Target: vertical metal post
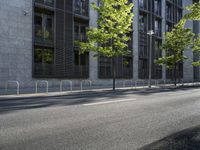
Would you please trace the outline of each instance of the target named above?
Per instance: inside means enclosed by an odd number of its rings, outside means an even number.
[[[137,81],[135,81],[135,90],[137,87]]]
[[[112,61],[112,66],[113,80],[113,91],[115,91],[116,87],[115,83],[116,85],[116,71],[115,60],[115,56],[113,56]]]
[[[151,65],[152,60],[151,62],[152,58],[152,44],[151,46],[152,42],[152,35],[150,35],[150,45],[149,58],[149,76],[148,87],[151,88],[151,71],[152,63]]]
[[[60,92],[62,92],[62,80],[60,83]]]
[[[82,90],[82,80],[81,82],[81,92]]]
[[[38,82],[36,82],[36,86],[35,93],[38,93],[37,86],[38,86]]]
[[[70,89],[72,93],[72,82],[70,82],[70,87],[71,85]]]
[[[18,81],[17,84],[17,95],[19,95],[19,86],[20,86]]]
[[[148,87],[151,88],[151,79],[152,65],[152,37],[154,33],[153,29],[152,31],[151,29],[150,32],[149,30],[147,34],[150,36],[150,42],[149,46],[150,44],[149,55],[149,74]]]
[[[48,95],[49,90],[48,89],[49,86],[47,81],[46,83],[47,87],[46,88],[46,92]]]

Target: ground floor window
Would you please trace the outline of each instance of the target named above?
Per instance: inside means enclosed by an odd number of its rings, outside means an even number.
[[[105,57],[101,56],[99,58],[99,77],[102,78],[112,78],[112,59],[110,58]]]
[[[116,58],[115,57],[116,73],[116,78],[132,78],[133,74],[132,59],[132,57],[124,57],[120,56]],[[113,74],[112,76],[112,58],[104,57],[105,56],[100,56],[99,59],[99,78],[112,78]]]
[[[85,78],[89,77],[89,53],[80,54],[78,50],[77,52],[75,49],[74,54],[74,77],[77,78]]]
[[[42,47],[35,47],[34,50],[34,75],[37,76],[49,76],[53,75],[54,65],[54,49],[50,48]]]
[[[147,79],[148,77],[148,59],[139,59],[139,78],[142,79]]]

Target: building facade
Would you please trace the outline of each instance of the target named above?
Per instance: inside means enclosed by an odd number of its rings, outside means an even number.
[[[80,80],[89,79],[102,84],[106,84],[111,83],[112,73],[112,64],[110,59],[104,57],[94,58],[92,52],[79,55],[79,48],[76,44],[76,41],[86,41],[86,29],[89,27],[96,27],[97,14],[94,10],[90,8],[90,3],[98,1],[96,0],[9,0],[1,0],[0,5],[0,82],[11,80],[16,80],[24,83],[24,86],[27,86],[36,80],[44,79],[53,82],[59,80],[68,79],[79,82]],[[147,79],[149,70],[148,64],[152,60],[152,78],[160,80],[169,79],[173,76],[171,71],[163,67],[154,64],[154,60],[165,54],[159,48],[163,41],[163,33],[171,30],[173,26],[177,23],[186,12],[183,7],[194,2],[191,0],[133,0],[134,5],[133,12],[135,16],[133,23],[133,32],[129,34],[132,40],[128,43],[133,52],[130,56],[122,57],[118,57],[116,65],[117,69],[117,77],[119,80],[126,79],[134,80],[143,79]],[[194,67],[190,64],[192,59],[199,59],[189,50],[185,55],[191,58],[179,64],[178,70],[179,77],[188,80],[199,79],[200,75],[199,67]],[[200,28],[199,22],[188,22],[187,27],[192,28],[197,35]],[[154,30],[153,42],[151,43],[147,34],[148,30]],[[149,61],[149,52],[151,46],[153,59]]]

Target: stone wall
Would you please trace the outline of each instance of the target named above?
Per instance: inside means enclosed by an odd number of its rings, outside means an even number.
[[[32,0],[0,0],[0,83],[4,82],[6,80],[12,80],[27,81],[31,80],[32,76]]]

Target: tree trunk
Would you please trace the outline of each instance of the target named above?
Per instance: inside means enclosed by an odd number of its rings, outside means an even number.
[[[175,63],[174,68],[174,84],[176,88],[177,85],[177,63]]]
[[[180,69],[180,64],[177,65],[178,75],[178,83],[182,83],[181,82]]]
[[[116,75],[116,70],[115,61],[115,57],[113,57],[112,60],[112,68],[113,82],[113,91],[115,91],[115,87]]]

